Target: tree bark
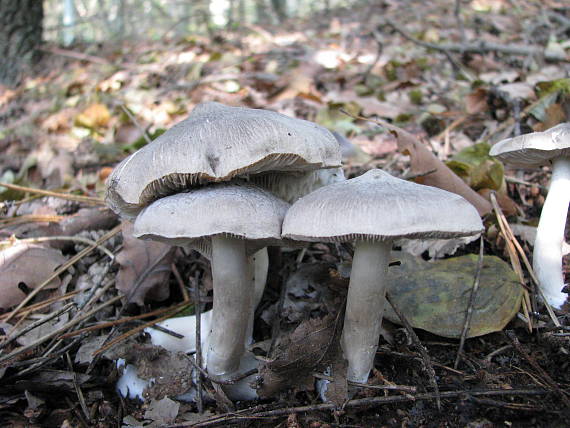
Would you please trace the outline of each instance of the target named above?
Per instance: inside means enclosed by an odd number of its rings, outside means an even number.
[[[42,36],[43,12],[43,2],[39,0],[0,0],[0,83],[9,86],[13,86],[19,83],[23,75],[33,63],[39,59],[39,53],[38,48],[41,42]]]

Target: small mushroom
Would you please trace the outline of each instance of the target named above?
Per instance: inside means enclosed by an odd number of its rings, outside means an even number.
[[[540,217],[533,253],[533,268],[539,281],[539,285],[548,304],[557,309],[561,309],[568,297],[562,290],[564,286],[564,279],[562,269],[562,258],[565,250],[564,233],[570,200],[570,123],[562,123],[546,131],[527,134],[501,141],[493,146],[490,151],[490,155],[494,156],[506,163],[516,167],[537,167],[543,165],[552,165],[552,176],[547,197],[544,203]]]
[[[380,170],[372,170],[359,177],[321,188],[303,197],[291,206],[284,219],[282,237],[290,239],[314,242],[355,242],[355,247],[341,343],[344,355],[348,362],[348,380],[365,383],[372,367],[377,347],[384,308],[387,270],[393,240],[400,238],[442,239],[473,235],[481,232],[483,228],[480,218],[475,208],[460,196],[437,188],[417,184],[398,179]]]
[[[294,172],[301,173],[323,168],[336,168],[341,166],[340,147],[333,135],[326,129],[314,123],[265,110],[226,106],[214,102],[199,104],[187,119],[179,123],[149,144],[123,160],[114,170],[107,182],[106,200],[111,208],[125,218],[134,218],[141,209],[155,200],[207,183],[228,181],[240,177],[245,178],[270,172]]]
[[[154,239],[176,245],[182,245],[206,239],[211,249],[211,261],[214,293],[212,327],[206,365],[209,373],[222,379],[227,379],[238,369],[251,323],[253,307],[253,293],[252,268],[247,256],[270,244],[281,243],[281,224],[289,205],[269,192],[252,184],[213,184],[190,192],[164,197],[152,203],[139,214],[134,224],[134,235],[140,238]]]

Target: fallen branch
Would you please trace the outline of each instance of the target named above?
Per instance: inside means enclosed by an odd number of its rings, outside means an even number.
[[[292,414],[328,410],[337,410],[336,404],[332,403],[325,403],[321,404],[293,407],[289,407],[271,410],[261,411],[250,411],[253,409],[246,409],[213,417],[199,422],[186,422],[164,426],[166,428],[177,428],[225,426],[229,423],[254,419],[278,417]],[[409,395],[385,396],[348,400],[343,408],[351,408],[371,406],[378,406],[397,403],[430,400],[436,398],[436,393],[425,393],[427,394]],[[504,390],[485,390],[463,391],[449,391],[440,393],[441,398],[454,398],[462,396],[475,397],[488,395],[493,396],[541,395],[550,393],[551,392],[543,389],[506,389]]]
[[[397,24],[390,20],[386,20],[385,23],[406,39],[418,45],[429,49],[433,49],[448,54],[449,52],[468,53],[478,53],[482,54],[491,52],[500,53],[511,55],[532,56],[540,56],[549,61],[570,61],[566,55],[556,51],[551,51],[539,46],[530,46],[518,44],[513,44],[505,45],[481,40],[476,42],[466,43],[431,43],[422,41],[415,38],[400,28]]]

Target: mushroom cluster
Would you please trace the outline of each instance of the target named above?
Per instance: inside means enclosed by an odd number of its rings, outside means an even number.
[[[205,103],[196,107],[190,117],[120,163],[108,180],[107,203],[123,217],[134,220],[134,236],[200,249],[211,261],[214,296],[205,366],[209,374],[225,381],[235,375],[243,359],[246,344],[251,338],[254,307],[264,288],[254,287],[252,254],[267,246],[295,242],[356,242],[341,344],[348,365],[348,379],[355,382],[366,382],[374,360],[385,302],[386,274],[393,239],[443,239],[475,235],[482,231],[482,223],[476,209],[460,196],[446,191],[401,180],[379,170],[372,170],[357,178],[345,180],[340,166],[341,154],[339,144],[330,132],[315,124],[268,111],[224,106],[217,103]]]
[[[187,245],[200,251],[211,260],[214,295],[212,320],[206,359],[208,373],[224,380],[235,375],[251,334],[253,311],[254,267],[251,255],[270,244],[275,245],[281,241],[281,223],[290,203],[319,186],[342,179],[340,148],[336,139],[328,130],[313,123],[270,111],[228,106],[212,102],[198,105],[189,117],[172,128],[145,147],[126,158],[116,167],[108,180],[106,199],[109,206],[123,218],[134,221],[134,236],[158,240],[174,245]]]

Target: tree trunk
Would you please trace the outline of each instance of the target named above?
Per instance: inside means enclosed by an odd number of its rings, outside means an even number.
[[[43,5],[41,0],[0,0],[0,84],[11,86],[16,85],[20,81],[23,74],[39,57],[38,49],[42,39]]]
[[[271,0],[271,3],[276,16],[277,16],[277,20],[281,23],[287,18],[286,5],[286,4],[285,0]]]

